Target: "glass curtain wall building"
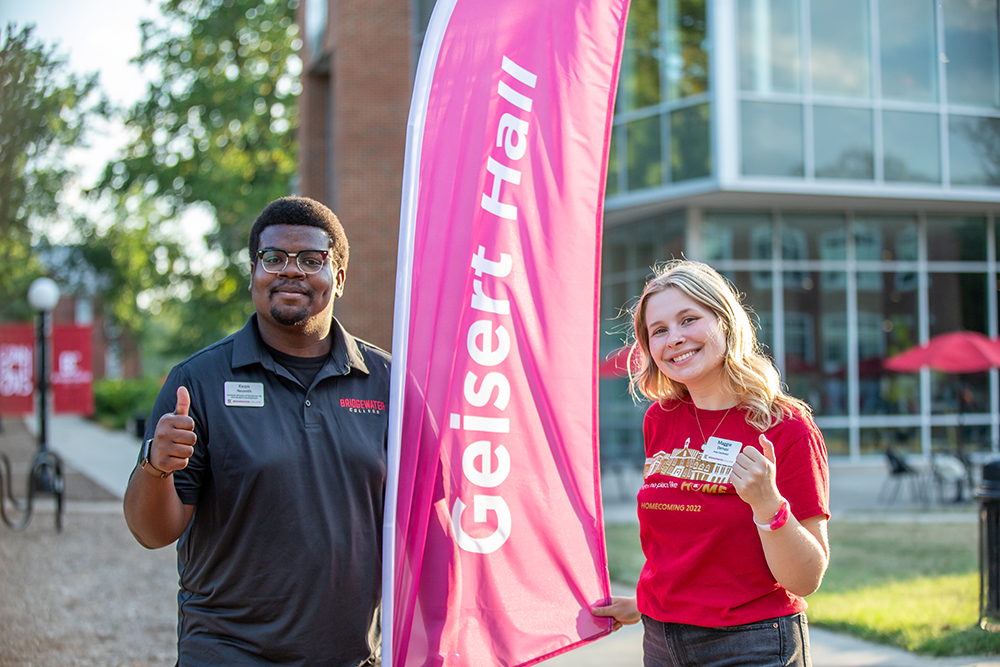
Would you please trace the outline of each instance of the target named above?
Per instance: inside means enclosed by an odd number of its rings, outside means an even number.
[[[623,315],[657,261],[683,257],[709,262],[733,281],[753,311],[761,339],[792,393],[811,403],[832,455],[857,461],[891,446],[917,454],[966,448],[996,451],[1000,433],[1000,389],[996,370],[954,376],[929,370],[900,374],[884,370],[884,359],[938,334],[961,329],[998,335],[997,213],[1000,209],[1000,41],[997,0],[632,0],[613,131],[607,189],[602,288],[602,351],[606,356],[622,344],[628,321]],[[627,395],[627,379],[608,376],[601,384],[602,453],[608,459],[642,462],[642,407]]]

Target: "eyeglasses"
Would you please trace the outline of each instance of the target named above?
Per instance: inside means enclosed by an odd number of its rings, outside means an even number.
[[[318,250],[303,250],[296,253],[290,253],[284,250],[275,248],[264,248],[257,251],[257,256],[263,269],[269,273],[275,274],[284,271],[288,264],[288,259],[294,257],[299,270],[306,274],[316,274],[323,269],[329,255],[328,251]]]

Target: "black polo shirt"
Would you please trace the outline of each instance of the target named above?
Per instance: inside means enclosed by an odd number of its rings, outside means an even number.
[[[385,481],[390,357],[386,352],[352,337],[334,320],[335,338],[329,358],[307,388],[273,359],[262,343],[254,315],[240,331],[193,355],[171,371],[153,409],[146,436],[151,438],[160,415],[175,410],[177,386],[185,385],[191,396],[191,413],[196,425],[197,445],[187,468],[173,475],[180,500],[196,506],[191,524],[178,542],[179,594],[179,665],[263,664],[352,666],[373,663],[379,652],[381,537]]]

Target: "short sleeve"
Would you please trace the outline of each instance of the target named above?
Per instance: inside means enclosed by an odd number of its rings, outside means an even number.
[[[821,515],[828,519],[830,515],[829,502],[829,469],[827,452],[822,434],[809,416],[795,416],[788,425],[788,443],[776,453],[776,482],[780,493],[789,501],[792,512],[799,521]]]

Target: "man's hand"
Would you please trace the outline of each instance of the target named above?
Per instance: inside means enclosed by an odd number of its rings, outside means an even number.
[[[160,471],[155,473],[147,468],[145,473],[134,472],[130,477],[124,500],[124,512],[127,525],[139,543],[149,549],[159,548],[175,542],[188,527],[194,512],[194,505],[187,505],[182,502],[176,491],[172,474],[162,478],[160,472],[171,473],[185,468],[194,452],[194,445],[197,439],[194,429],[194,420],[189,416],[191,400],[187,389],[182,386],[177,389],[177,398],[175,410],[160,417],[147,453],[150,465]]]
[[[150,463],[157,469],[169,473],[186,468],[189,459],[193,454],[197,437],[194,431],[194,421],[189,415],[191,399],[185,386],[180,386],[177,390],[177,400],[174,412],[164,414],[158,421],[149,454]]]

